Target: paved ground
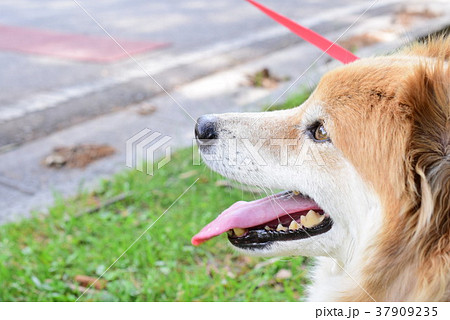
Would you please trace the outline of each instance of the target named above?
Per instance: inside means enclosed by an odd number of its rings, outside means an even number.
[[[143,69],[152,75],[167,89],[230,66],[247,61],[302,41],[273,22],[243,0],[213,2],[204,0],[190,1],[175,0],[169,1],[73,1],[15,1],[3,1],[0,5],[0,25],[32,28],[37,31],[50,30],[70,34],[104,37],[109,40],[104,29],[116,39],[171,43],[169,47],[137,56],[140,65],[129,59],[107,64],[82,62],[42,55],[33,55],[6,51],[0,52],[0,124],[0,147],[28,141],[123,106],[142,101],[160,92],[160,88],[146,75]],[[302,1],[301,7],[297,1],[282,1],[267,0],[263,3],[320,32],[328,32],[348,26],[359,14],[372,5],[375,1]],[[365,16],[370,17],[401,1],[386,0],[377,2]],[[188,67],[193,64],[218,55],[223,56],[219,64],[204,64],[199,68]],[[101,26],[91,19],[83,10],[84,8]]]
[[[123,1],[115,1],[112,5],[81,3],[117,36],[126,39],[171,42],[171,47],[137,57],[137,62],[130,60],[112,64],[90,64],[0,51],[0,66],[5,70],[0,77],[0,122],[3,109],[22,108],[24,112],[16,118],[3,121],[0,125],[0,144],[4,147],[0,157],[0,223],[28,215],[32,209],[42,210],[52,201],[54,191],[66,196],[73,194],[82,186],[90,186],[100,177],[125,168],[125,141],[144,128],[155,130],[172,137],[170,144],[173,148],[190,145],[195,118],[204,113],[216,112],[256,110],[280,97],[293,81],[302,76],[292,89],[304,85],[312,87],[322,73],[335,66],[326,56],[316,61],[320,51],[294,37],[282,28],[275,25],[255,9],[237,0],[205,7],[206,1],[177,1],[177,6],[167,7],[166,3],[152,4],[149,10],[143,0],[129,5]],[[358,51],[358,55],[365,56],[395,48],[417,36],[434,30],[449,22],[450,6],[444,1],[433,2],[434,8],[438,8],[441,15],[428,19],[416,19],[410,25],[394,23],[396,18],[392,14],[406,1],[379,1],[346,35],[359,34],[372,30],[381,39],[379,43]],[[0,4],[0,24],[56,29],[62,32],[75,32],[102,35],[95,25],[73,6],[73,1],[48,2],[11,1]],[[366,1],[337,1],[330,5],[326,2],[308,1],[301,8],[292,1],[285,1],[282,5],[275,1],[262,2],[289,16],[320,29],[332,40],[337,39],[358,16],[374,2]],[[42,161],[56,145],[73,145],[79,143],[107,143],[119,150],[114,156],[96,162],[84,169],[50,169],[43,166]],[[244,85],[247,75],[268,66],[275,75],[292,79],[272,89],[252,88]],[[158,107],[153,114],[143,115],[138,112],[139,108],[150,105]],[[150,76],[155,76],[169,92],[172,98],[157,88]],[[49,6],[36,15],[27,12],[30,2],[34,7]],[[421,0],[408,5],[425,5]],[[22,12],[13,9],[23,5]]]

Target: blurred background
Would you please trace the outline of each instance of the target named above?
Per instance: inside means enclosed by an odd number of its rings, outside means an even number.
[[[191,145],[196,117],[206,113],[238,111],[258,111],[295,107],[305,100],[322,75],[339,64],[273,21],[244,0],[212,1],[167,1],[3,0],[0,4],[0,221],[0,301],[72,301],[77,299],[102,301],[240,301],[301,300],[308,280],[306,272],[311,261],[303,257],[264,259],[251,258],[235,255],[221,236],[198,248],[191,247],[190,238],[229,205],[238,200],[253,200],[262,191],[233,184],[192,161],[196,151]],[[402,0],[352,1],[261,0],[261,3],[340,44],[361,57],[387,53],[429,34],[448,31],[450,8],[449,1]],[[134,148],[148,137],[144,129],[159,133],[161,148],[155,149],[154,160],[170,153],[170,162],[152,172],[136,170],[139,161]],[[147,228],[163,213],[163,217],[145,233]],[[127,249],[126,254],[109,269],[110,265]],[[89,291],[85,291],[101,275]],[[140,241],[129,247],[141,235]]]

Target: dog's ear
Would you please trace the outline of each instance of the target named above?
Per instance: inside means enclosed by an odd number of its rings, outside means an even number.
[[[426,57],[438,58],[444,60],[450,60],[450,36],[440,35],[442,36],[428,36],[424,38],[422,42],[416,42],[402,50],[403,54]]]
[[[407,163],[410,174],[408,184],[416,195],[418,201],[416,205],[422,212],[418,227],[423,229],[435,219],[442,218],[448,220],[450,200],[450,68],[442,62],[435,66],[420,66],[409,80],[405,103],[411,107],[412,127],[411,137],[407,154]],[[443,217],[439,217],[439,212],[443,213]]]
[[[406,221],[415,252],[420,261],[423,276],[420,296],[425,297],[432,292],[434,296],[445,295],[449,285],[450,251],[450,88],[450,69],[444,58],[439,60],[435,65],[419,66],[413,75],[408,80],[402,94],[403,101],[411,110],[410,116],[412,125],[409,146],[406,154],[407,190],[409,190],[410,204],[405,213],[407,217]]]

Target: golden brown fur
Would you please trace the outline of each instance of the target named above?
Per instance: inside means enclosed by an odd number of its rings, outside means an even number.
[[[334,143],[355,166],[362,176],[369,181],[379,196],[385,213],[382,230],[366,253],[365,264],[362,268],[361,286],[365,291],[358,288],[347,294],[343,300],[358,301],[374,300],[441,301],[450,301],[450,69],[447,61],[450,55],[450,39],[439,38],[430,41],[426,44],[418,44],[393,56],[361,61],[330,73],[322,80],[316,92],[317,99],[325,102],[335,135]]]
[[[243,165],[251,155],[242,142],[236,155],[242,165],[230,165],[229,161],[204,161],[215,170],[240,182],[271,188],[294,190],[311,198],[333,219],[333,227],[321,235],[286,241],[278,241],[258,249],[239,249],[246,253],[264,255],[302,255],[319,257],[312,273],[312,284],[309,289],[308,301],[450,301],[450,39],[438,38],[429,40],[427,44],[416,44],[394,55],[359,60],[327,73],[309,99],[297,108],[275,112],[213,115],[209,118],[217,126],[218,142],[212,150],[220,154],[229,148],[225,142],[237,138],[250,140],[254,146],[260,141],[266,142],[257,149],[267,162],[264,166],[254,159]],[[311,138],[311,124],[320,123],[329,138],[325,142]],[[322,155],[296,164],[297,154],[302,154],[302,149]],[[282,154],[280,145],[271,142],[275,139],[283,141],[296,152]]]

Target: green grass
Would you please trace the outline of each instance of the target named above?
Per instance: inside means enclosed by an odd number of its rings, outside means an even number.
[[[107,282],[105,289],[88,291],[80,300],[85,301],[292,301],[301,299],[306,282],[306,262],[303,257],[287,258],[275,261],[264,258],[251,258],[234,253],[223,234],[199,247],[191,246],[190,238],[223,210],[236,201],[254,199],[255,195],[238,190],[215,186],[215,181],[221,178],[203,166],[192,166],[191,150],[182,150],[173,155],[172,161],[151,177],[135,170],[126,171],[102,182],[97,192],[81,194],[70,200],[58,198],[47,215],[37,214],[34,218],[0,226],[0,301],[74,301],[81,293],[74,279],[78,274],[97,278],[160,215],[165,211],[182,192],[198,178],[198,182],[181,198],[170,209],[103,277]],[[98,203],[125,192],[132,192],[131,196],[93,213],[85,212]],[[293,272],[289,279],[276,279],[275,275],[283,268]]]
[[[190,238],[228,206],[239,200],[252,200],[257,196],[240,190],[216,186],[215,182],[223,178],[201,165],[196,167],[192,163],[192,150],[186,149],[174,154],[170,163],[150,176],[134,170],[129,170],[102,181],[96,192],[83,192],[73,199],[57,198],[54,206],[49,209],[49,214],[35,214],[33,218],[0,226],[0,301],[74,301],[82,294],[82,289],[75,280],[77,274],[97,278],[198,178],[192,188],[174,204],[160,220],[105,273],[106,287],[102,289],[90,289],[79,301],[297,301],[303,298],[308,261],[302,257],[271,259],[248,257],[238,254],[232,250],[224,235],[217,237],[198,247],[191,246]],[[284,103],[272,106],[269,110],[281,110],[296,107],[304,102],[310,94],[309,90],[304,89],[289,96]],[[113,197],[128,193],[132,194],[123,200],[89,213],[91,209]],[[284,268],[293,274],[287,279],[277,279],[276,274]]]
[[[279,104],[276,104],[272,105],[269,109],[269,105],[267,105],[262,109],[265,110],[270,111],[281,110],[290,109],[296,107],[300,105],[307,100],[310,95],[312,91],[308,89],[304,88],[299,91],[291,94],[290,94],[285,101]]]

